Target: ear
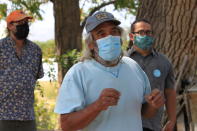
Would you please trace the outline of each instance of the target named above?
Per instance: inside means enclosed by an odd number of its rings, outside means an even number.
[[[13,24],[9,23],[8,25],[7,23],[7,28],[11,31],[15,30],[15,26]]]
[[[129,33],[130,40],[133,41],[134,39],[134,35],[131,33]]]
[[[88,44],[88,49],[89,47],[91,51],[94,47],[94,44],[93,43],[89,43],[91,44]]]

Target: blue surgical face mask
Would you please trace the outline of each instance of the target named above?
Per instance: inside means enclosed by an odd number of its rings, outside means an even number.
[[[154,42],[154,38],[150,36],[145,36],[147,35],[143,36],[134,36],[134,45],[135,45],[140,48],[144,50],[150,50],[151,49]]]
[[[96,41],[98,48],[98,54],[103,60],[108,61],[112,61],[116,59],[120,56],[121,52],[121,47],[120,36],[113,36],[109,35],[109,36],[96,40]]]

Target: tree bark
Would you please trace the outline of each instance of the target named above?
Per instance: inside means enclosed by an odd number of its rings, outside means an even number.
[[[144,18],[150,21],[156,38],[155,44],[155,48],[159,51],[163,53],[168,56],[172,63],[175,70],[175,74],[176,78],[178,77],[182,63],[184,59],[184,56],[188,55],[188,61],[184,69],[182,79],[192,79],[197,72],[197,0],[140,0],[141,3],[137,15],[137,19]]]
[[[79,0],[53,0],[54,9],[55,25],[55,39],[57,54],[57,56],[61,56],[67,52],[68,51],[74,49],[80,50],[82,46],[81,47],[82,35],[82,31],[80,25],[80,15]],[[68,69],[63,68],[61,64],[59,62],[58,67],[58,81],[60,85],[62,81],[64,76]]]

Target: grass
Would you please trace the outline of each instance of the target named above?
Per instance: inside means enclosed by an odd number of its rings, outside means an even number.
[[[40,129],[44,130],[59,129],[58,118],[59,120],[58,114],[54,113],[54,108],[55,106],[58,89],[58,84],[57,82],[39,81],[39,83],[35,90],[35,103],[34,107],[36,115],[37,128]]]
[[[43,91],[43,95],[48,99],[52,101],[54,100],[54,102],[57,96],[58,90],[59,87],[57,82],[42,81],[39,81],[40,87],[40,89],[41,87]]]

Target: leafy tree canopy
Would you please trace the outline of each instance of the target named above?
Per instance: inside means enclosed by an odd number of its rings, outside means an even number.
[[[138,6],[138,0],[79,0],[81,13],[81,18],[82,22],[87,16],[92,15],[95,11],[99,10],[104,7],[108,5],[114,5],[115,9],[119,10],[124,9],[126,9],[128,13],[130,13],[134,15],[136,15],[136,11]],[[34,19],[42,20],[41,12],[45,12],[44,11],[40,9],[40,5],[46,3],[50,1],[52,2],[56,0],[8,0],[10,3],[11,7],[8,8],[8,4],[4,2],[0,2],[0,19],[6,19],[4,18],[8,15],[6,14],[9,13],[14,10],[19,9],[23,9],[27,13],[34,17]],[[91,5],[91,7],[86,10],[84,9],[87,8],[87,4]]]

